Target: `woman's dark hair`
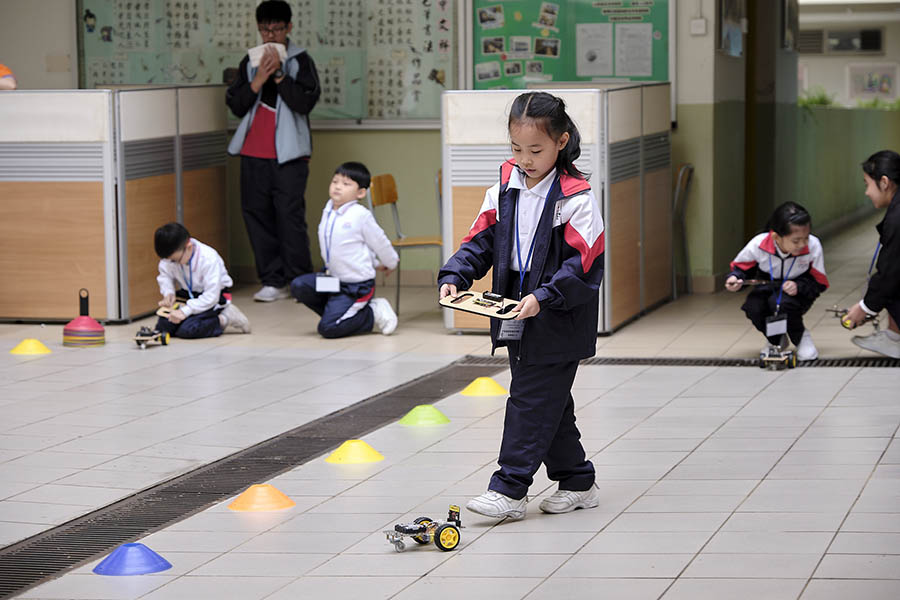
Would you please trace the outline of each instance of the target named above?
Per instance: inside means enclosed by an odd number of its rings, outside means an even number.
[[[563,133],[569,133],[569,139],[566,145],[559,153],[556,163],[557,172],[584,179],[589,178],[576,168],[574,162],[580,157],[580,135],[574,123],[565,110],[566,106],[562,99],[545,92],[529,92],[520,95],[515,99],[510,110],[508,122],[508,127],[527,119],[534,120],[537,125],[554,140],[559,140]]]
[[[181,224],[176,222],[172,222],[158,228],[155,233],[154,238],[154,245],[156,253],[159,257],[164,259],[169,257],[185,245],[190,238],[189,231]]]
[[[773,231],[780,236],[790,235],[792,226],[811,226],[811,217],[804,207],[792,201],[789,201],[782,204],[775,209],[766,226],[767,231]]]
[[[291,24],[292,12],[290,5],[283,0],[265,0],[258,5],[256,9],[256,20],[258,24],[273,23],[281,22],[287,24]]]
[[[371,181],[371,174],[365,165],[359,162],[346,162],[337,167],[334,174],[346,176],[357,184],[361,188],[369,188]]]
[[[890,150],[882,150],[870,156],[866,161],[862,163],[862,169],[868,176],[877,182],[884,176],[898,185],[900,185],[900,154]]]

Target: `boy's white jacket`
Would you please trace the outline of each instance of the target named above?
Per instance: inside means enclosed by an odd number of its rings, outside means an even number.
[[[318,229],[318,237],[322,258],[331,274],[343,282],[354,283],[375,279],[375,267],[380,264],[392,270],[398,266],[399,258],[390,241],[369,210],[355,201],[345,204],[334,210],[330,198],[324,209]]]
[[[783,253],[777,248],[770,231],[757,235],[748,242],[731,263],[732,273],[740,278],[757,268],[761,274],[770,275],[772,279],[785,279],[783,272],[787,274],[787,279],[795,280],[807,274],[813,278],[816,283],[827,288],[829,284],[825,271],[823,249],[820,241],[815,235],[810,235],[808,244],[795,259],[788,254]]]
[[[194,249],[189,265],[183,265],[164,259],[159,261],[159,274],[157,278],[161,295],[174,294],[177,287],[194,292],[194,297],[181,306],[182,312],[187,316],[204,312],[218,305],[222,289],[233,286],[233,282],[227,271],[222,258],[215,249],[191,237]],[[198,297],[195,291],[203,291]]]

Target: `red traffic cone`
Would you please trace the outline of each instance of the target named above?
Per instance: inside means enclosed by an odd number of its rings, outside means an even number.
[[[63,330],[63,345],[73,347],[88,347],[105,345],[105,330],[101,324],[89,316],[89,294],[87,289],[81,288],[79,292],[80,315],[68,323]]]

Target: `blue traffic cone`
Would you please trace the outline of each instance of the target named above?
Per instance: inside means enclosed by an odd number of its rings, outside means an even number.
[[[127,543],[118,547],[92,570],[95,574],[111,576],[123,576],[149,574],[163,571],[172,568],[172,564],[142,543]]]

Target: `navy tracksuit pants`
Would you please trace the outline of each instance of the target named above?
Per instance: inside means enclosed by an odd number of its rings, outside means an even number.
[[[775,314],[778,288],[761,287],[750,292],[741,308],[757,329],[765,335],[766,329],[766,318]],[[803,316],[813,304],[814,300],[805,297],[782,294],[779,314],[787,315],[787,333],[790,339],[795,345],[799,344],[805,328],[803,321]],[[770,344],[779,344],[781,335],[768,338]]]
[[[201,313],[191,315],[178,324],[174,324],[164,317],[160,317],[157,322],[156,329],[162,332],[168,332],[171,336],[188,339],[215,337],[219,336],[224,332],[218,317],[223,307],[218,306]]]
[[[374,294],[374,280],[352,283],[340,282],[340,292],[334,293],[316,292],[316,273],[308,273],[297,277],[292,281],[290,287],[292,295],[322,317],[318,325],[318,333],[326,338],[339,338],[373,331],[374,315],[368,303]],[[351,315],[345,317],[355,306],[357,310]]]
[[[580,439],[581,435],[575,423],[574,402],[571,391],[579,362],[575,361],[552,364],[523,364],[518,359],[518,342],[507,342],[512,378],[506,408],[503,434],[498,462],[500,467],[492,476],[488,488],[518,500],[525,496],[541,463],[545,464],[549,479],[559,482],[559,490],[584,491],[590,489],[595,480],[594,465],[587,459]],[[511,298],[518,294],[518,272],[510,279],[511,283],[506,295]]]

